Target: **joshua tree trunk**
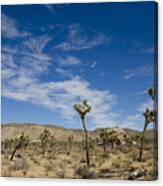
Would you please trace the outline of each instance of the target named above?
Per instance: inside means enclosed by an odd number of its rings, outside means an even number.
[[[43,143],[42,143],[41,147],[42,145],[42,155],[46,154],[45,153],[45,147]]]
[[[86,158],[87,166],[91,165],[90,164],[89,155],[89,147],[88,136],[88,132],[86,128],[85,118],[83,117],[81,117],[84,131],[85,132],[85,136],[86,150]]]
[[[140,141],[140,149],[139,154],[138,161],[142,161],[143,149],[143,143],[144,139],[147,126],[147,125],[146,121],[144,127]]]
[[[15,148],[13,152],[12,153],[10,160],[11,161],[12,161],[17,150],[21,147],[22,143],[21,141]]]
[[[106,144],[104,144],[103,147],[104,153],[104,157],[106,154]]]

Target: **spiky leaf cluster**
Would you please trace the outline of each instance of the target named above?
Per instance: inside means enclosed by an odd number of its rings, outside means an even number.
[[[85,100],[81,103],[79,103],[74,105],[74,109],[78,112],[81,118],[83,118],[86,114],[87,113],[91,111],[91,106],[87,104],[87,100]]]
[[[23,145],[23,147],[27,147],[29,143],[29,137],[26,135],[25,137],[24,132],[22,132],[18,137],[14,139],[14,144],[17,145],[21,144],[21,148]]]

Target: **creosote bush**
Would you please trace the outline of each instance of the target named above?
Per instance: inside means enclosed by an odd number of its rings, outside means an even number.
[[[76,175],[81,179],[95,179],[96,177],[95,173],[92,171],[91,170],[88,166],[81,166],[77,168],[75,172]]]

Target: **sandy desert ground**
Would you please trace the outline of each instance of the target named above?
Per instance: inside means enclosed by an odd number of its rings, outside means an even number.
[[[151,180],[157,179],[157,150],[155,130],[153,129],[147,130],[144,142],[144,148],[142,161],[138,161],[139,148],[140,144],[140,132],[128,129],[112,128],[107,131],[114,130],[120,142],[116,144],[107,144],[105,153],[99,137],[101,129],[97,129],[93,131],[89,131],[89,142],[90,164],[89,168],[86,164],[84,136],[84,132],[79,129],[68,129],[57,126],[30,124],[6,124],[1,126],[2,141],[1,156],[2,160],[1,173],[3,177],[36,177],[57,178],[78,179],[76,178],[85,179],[104,179]],[[15,142],[7,143],[6,140],[11,141],[23,132],[28,138],[28,145],[17,150],[12,161],[10,161],[11,155],[15,147]],[[54,138],[51,145],[46,143],[45,153],[42,152],[41,142],[39,136],[46,128]],[[71,135],[72,140],[69,140]]]

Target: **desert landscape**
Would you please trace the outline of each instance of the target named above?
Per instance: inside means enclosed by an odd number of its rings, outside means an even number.
[[[77,3],[2,5],[1,17],[2,47],[1,53],[2,69],[1,103],[2,107],[1,119],[1,176],[6,177],[72,179],[96,179],[150,181],[156,180],[158,176],[158,143],[157,132],[158,126],[157,115],[158,111],[157,64],[158,49],[157,42],[157,21],[158,17],[157,12],[158,6],[155,1],[143,2]]]
[[[79,129],[73,129],[63,128],[56,125],[23,124],[17,124],[12,123],[8,124],[2,125],[2,176],[9,177],[35,177],[58,178],[77,179],[75,178],[84,179],[106,179],[153,180],[157,179],[157,161],[156,138],[156,131],[152,129],[146,131],[146,136],[144,140],[144,148],[142,161],[138,161],[141,132],[129,129],[113,128],[97,129],[93,131],[89,131],[89,142],[90,164],[88,167],[86,164],[85,151],[84,132]],[[11,156],[18,140],[23,133],[26,142],[22,147],[17,150],[11,162]],[[104,146],[101,133],[105,131],[109,134],[108,139],[108,143]],[[41,135],[47,136],[44,147],[42,146]]]

